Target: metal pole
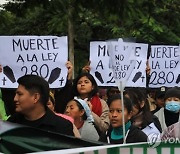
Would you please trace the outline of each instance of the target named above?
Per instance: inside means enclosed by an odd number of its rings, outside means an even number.
[[[125,124],[124,111],[124,105],[123,92],[124,89],[122,84],[123,84],[121,80],[120,83],[120,91],[121,95],[122,109],[122,117],[123,131],[123,144],[126,143],[125,138]]]

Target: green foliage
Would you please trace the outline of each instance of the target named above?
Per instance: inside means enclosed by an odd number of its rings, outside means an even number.
[[[12,27],[13,21],[15,20],[15,16],[9,12],[2,10],[1,9],[0,16],[0,22],[1,20],[0,25],[0,35],[7,35],[9,31]]]
[[[139,1],[131,0],[120,0],[116,1],[102,0],[81,0],[77,1],[73,0],[22,0],[15,0],[15,4],[10,2],[4,6],[4,10],[0,10],[0,35],[59,35],[57,36],[68,35],[68,20],[69,16],[68,8],[72,7],[73,15],[72,13],[74,32],[75,54],[75,64],[78,64],[77,69],[84,65],[88,60],[89,56],[89,42],[95,40],[104,40],[122,37],[135,37],[137,41],[148,43],[154,43],[177,44],[180,42],[180,0],[137,0]]]

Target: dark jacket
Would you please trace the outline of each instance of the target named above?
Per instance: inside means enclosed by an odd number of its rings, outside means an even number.
[[[143,142],[147,142],[147,135],[138,128],[132,125],[131,126],[128,132],[128,134],[126,139],[126,143],[132,143]],[[123,139],[115,140],[111,138],[112,127],[110,127],[108,131],[107,131],[105,136],[103,137],[101,137],[100,141],[104,142],[108,142],[109,139],[110,144],[121,144],[123,143]]]
[[[5,107],[7,115],[11,115],[15,114],[15,103],[13,103],[14,101],[15,93],[16,89],[6,88],[1,88],[2,94],[2,100],[4,101],[5,105]]]
[[[66,84],[63,88],[57,89],[55,89],[55,96],[54,94],[55,100],[55,110],[57,113],[61,113],[63,114],[65,110],[66,106],[69,101],[73,99],[72,86],[72,82],[71,80],[67,80]]]
[[[162,130],[161,125],[157,116],[153,115],[152,119],[153,117],[153,121],[158,130],[162,133]]]
[[[30,121],[26,119],[25,119],[23,115],[19,113],[17,113],[10,117],[7,121],[15,123],[20,123],[18,124],[26,125],[32,127],[38,128],[44,130],[53,132],[62,134],[74,136],[72,123],[69,121],[65,119],[54,114],[51,110],[47,108],[45,115],[39,119],[34,121]]]

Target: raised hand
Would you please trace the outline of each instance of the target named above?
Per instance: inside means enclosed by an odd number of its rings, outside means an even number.
[[[66,64],[66,66],[68,70],[68,74],[67,79],[70,80],[72,79],[73,71],[73,66],[71,62],[69,61],[67,61]]]

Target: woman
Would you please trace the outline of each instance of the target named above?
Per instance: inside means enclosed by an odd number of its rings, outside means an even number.
[[[109,116],[111,125],[107,132],[106,131],[106,136],[100,139],[102,140],[99,141],[102,141],[114,144],[130,143],[141,142],[147,142],[147,138],[146,134],[142,132],[139,128],[132,125],[130,120],[132,116],[132,106],[131,102],[129,98],[124,97],[124,113],[125,131],[125,138],[123,138],[123,129],[122,116],[123,118],[122,111],[122,103],[120,94],[115,94],[108,99],[109,109]]]
[[[68,103],[65,110],[65,114],[73,118],[74,119],[74,123],[77,128],[78,129],[80,134],[82,138],[92,140],[98,141],[99,140],[99,136],[97,131],[93,123],[94,120],[89,107],[87,103],[83,100],[76,97],[74,99],[69,102]]]
[[[55,112],[55,101],[54,94],[52,90],[50,90],[49,97],[49,101],[47,103],[48,108],[51,110],[58,116],[65,118],[65,119],[70,121],[73,125],[73,132],[75,137],[80,138],[81,138],[80,134],[75,125],[74,126],[74,121],[72,117],[71,119],[71,117],[64,114],[59,113]]]
[[[84,99],[82,100],[86,99],[88,100],[88,104],[90,108],[91,109],[95,124],[99,133],[105,133],[109,126],[109,119],[108,115],[109,109],[107,103],[103,100],[99,98],[97,94],[98,92],[98,87],[96,82],[94,78],[91,74],[85,72],[85,73],[80,74],[74,81],[73,88],[74,96],[76,96],[79,98]]]
[[[160,123],[157,117],[153,115],[150,111],[149,104],[145,95],[139,88],[129,88],[123,93],[128,97],[129,97],[132,103],[133,107],[133,111],[132,118],[131,120],[133,125],[140,128],[146,135],[150,137],[149,135],[152,133],[155,133],[159,135],[159,139],[160,138],[160,134],[162,130],[161,127]]]
[[[167,127],[169,127],[171,125],[180,121],[180,87],[174,87],[169,89],[168,89],[166,93],[165,94],[164,101],[165,99],[165,107],[162,108],[157,112],[155,114],[159,119],[159,120],[161,124],[163,132]]]

